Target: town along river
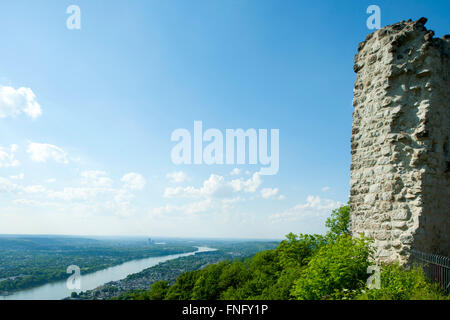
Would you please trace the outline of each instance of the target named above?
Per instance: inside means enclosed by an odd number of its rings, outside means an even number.
[[[85,291],[95,289],[95,288],[111,281],[117,281],[125,278],[131,274],[137,273],[145,269],[166,261],[182,257],[193,255],[200,252],[215,251],[216,249],[205,247],[198,247],[198,251],[187,253],[170,255],[133,260],[124,263],[116,266],[107,268],[99,271],[83,275],[81,275],[81,291]],[[7,296],[0,296],[0,300],[57,300],[69,297],[74,290],[67,288],[66,280],[53,282],[33,288],[22,290]]]

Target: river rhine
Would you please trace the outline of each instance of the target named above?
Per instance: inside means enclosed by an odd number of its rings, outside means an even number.
[[[216,249],[205,247],[198,247],[198,251],[187,253],[146,258],[144,259],[132,260],[116,266],[107,268],[99,271],[83,275],[81,275],[81,291],[91,290],[106,283],[123,279],[132,274],[137,273],[145,269],[166,261],[182,257],[193,255],[199,252],[215,251]],[[22,290],[7,296],[0,296],[0,300],[58,300],[70,296],[73,290],[67,289],[66,280],[61,281],[53,282],[33,288]]]

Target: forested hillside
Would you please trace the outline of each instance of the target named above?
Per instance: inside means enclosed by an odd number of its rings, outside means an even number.
[[[224,261],[208,266],[203,269],[184,273],[178,277],[173,286],[166,281],[155,282],[149,291],[129,295],[130,299],[158,300],[162,299],[175,300],[260,299],[292,299],[307,300],[330,299],[448,299],[437,287],[426,280],[420,267],[406,270],[397,265],[382,266],[381,275],[381,288],[369,290],[366,286],[368,277],[367,268],[372,265],[371,258],[370,240],[363,237],[351,237],[349,230],[349,206],[344,206],[333,211],[326,224],[330,231],[325,235],[290,234],[275,249],[263,251],[248,259],[243,260]]]

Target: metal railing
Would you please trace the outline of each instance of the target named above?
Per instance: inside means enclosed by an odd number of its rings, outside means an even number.
[[[449,257],[432,254],[430,254],[415,250],[411,250],[411,262],[418,265],[422,267],[427,278],[437,283],[448,295],[450,292],[450,259]]]

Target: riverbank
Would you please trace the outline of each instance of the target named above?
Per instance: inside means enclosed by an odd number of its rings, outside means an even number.
[[[138,273],[132,274],[121,280],[108,282],[103,285],[91,290],[67,297],[66,300],[105,300],[114,298],[117,299],[127,299],[130,294],[142,291],[149,290],[152,284],[158,281],[167,281],[172,284],[182,273],[201,269],[210,264],[217,263],[222,260],[232,260],[239,256],[231,253],[226,253],[220,250],[200,250],[193,255],[185,256],[159,263],[158,265],[148,268]]]
[[[127,237],[96,239],[80,237],[59,236],[5,235],[0,235],[0,280],[0,295],[4,296],[45,285],[49,283],[66,280],[69,276],[66,271],[69,265],[79,266],[82,275],[88,274],[134,260],[196,251],[194,243],[175,241],[168,242],[163,245],[158,245],[148,241],[144,238],[131,238]]]
[[[145,269],[158,264],[162,262],[184,256],[193,255],[201,250],[205,250],[203,247],[199,247],[196,251],[185,253],[175,254],[128,261],[119,265],[100,270],[95,272],[81,275],[81,290],[85,291],[94,289],[110,281],[117,281],[125,278],[131,274],[137,273]],[[38,287],[22,290],[6,296],[0,296],[0,300],[59,300],[70,296],[73,290],[68,289],[66,285],[66,280],[44,284],[46,285],[38,286]],[[207,250],[212,250],[214,249],[208,248]]]

